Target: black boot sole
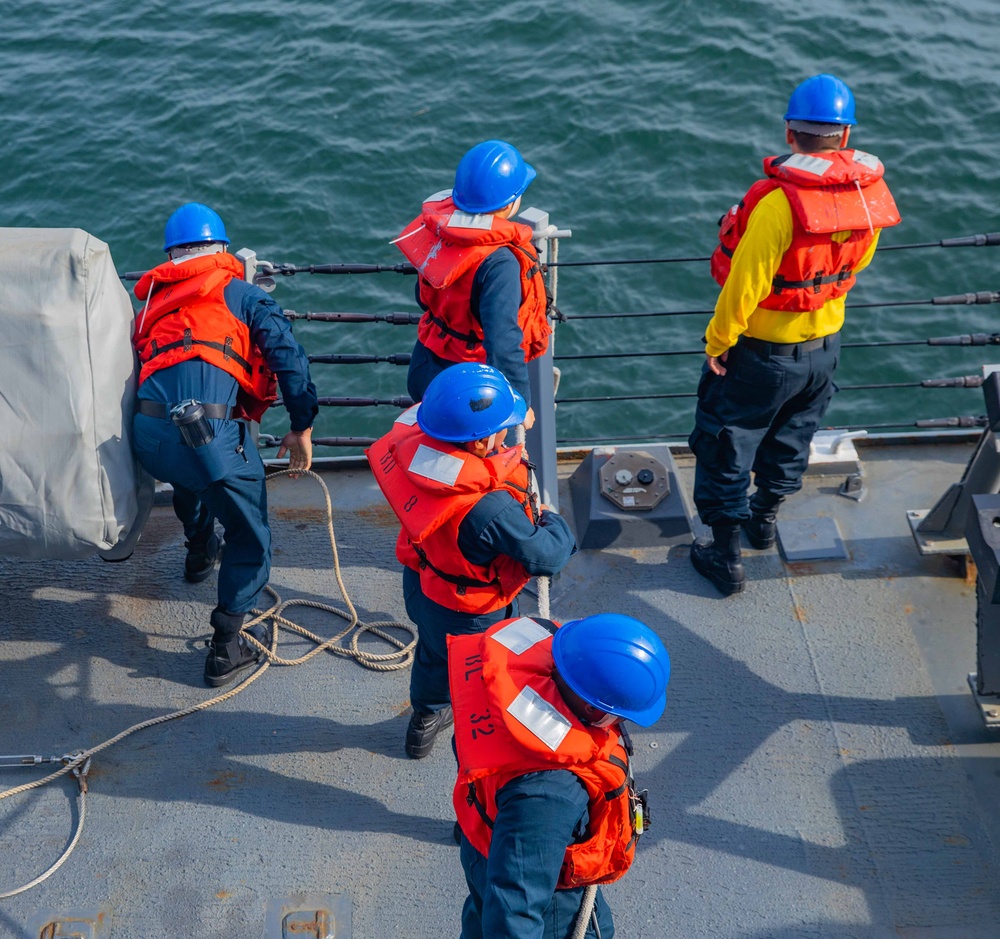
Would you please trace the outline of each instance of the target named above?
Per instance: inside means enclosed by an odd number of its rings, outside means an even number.
[[[258,665],[263,654],[254,650],[255,654],[251,658],[245,659],[232,669],[219,675],[208,674],[207,663],[204,678],[206,685],[213,688],[217,688],[231,683]]]
[[[255,659],[239,666],[230,671],[218,676],[211,676],[206,673],[204,679],[207,686],[214,688],[218,688],[231,683],[253,668],[258,664],[259,659]]]
[[[190,583],[200,583],[209,577],[218,566],[218,561],[214,561],[212,565],[204,569],[194,572],[190,572],[186,567],[184,571],[184,579]]]
[[[713,569],[702,565],[700,557],[692,546],[690,557],[692,565],[698,573],[708,580],[726,597],[743,591],[745,587],[745,578],[735,582],[727,578],[723,578]]]
[[[741,527],[749,545],[756,550],[767,550],[774,547],[776,543],[776,537],[764,538],[759,538],[754,535],[747,523],[741,523]]]
[[[411,740],[411,736],[417,738],[417,732],[411,733],[412,728],[408,726],[404,748],[407,756],[412,759],[422,759],[427,757],[433,748],[436,737],[441,732],[453,726],[454,721],[453,714],[449,714],[448,718],[444,719],[441,723],[434,725],[433,729],[419,735],[419,739]]]
[[[206,579],[218,568],[221,561],[224,548],[224,542],[220,541],[218,550],[214,559],[208,567],[192,572],[189,571],[185,564],[184,574],[184,578],[187,582],[194,583],[199,583]]]

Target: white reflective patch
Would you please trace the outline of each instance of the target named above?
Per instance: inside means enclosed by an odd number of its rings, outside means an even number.
[[[855,150],[853,158],[854,162],[858,163],[874,171],[878,169],[880,161],[876,156],[863,151]]]
[[[778,166],[785,167],[789,167],[813,174],[817,176],[822,176],[828,171],[831,166],[831,162],[818,157],[810,156],[806,154],[794,154]]]
[[[494,216],[490,214],[472,214],[457,210],[451,214],[446,227],[453,228],[491,230]]]
[[[422,201],[425,203],[439,202],[452,197],[453,190],[451,188],[439,191],[427,197]]]
[[[530,687],[525,687],[506,710],[527,729],[542,741],[550,750],[555,751],[569,732],[572,726],[570,721],[553,706]]]
[[[409,467],[409,471],[414,473],[450,486],[454,485],[465,462],[460,458],[444,453],[421,444],[414,455]]]
[[[409,426],[413,426],[417,420],[417,412],[419,408],[419,404],[415,404],[398,416],[394,422],[395,423],[403,424]]]
[[[530,618],[522,616],[494,634],[490,637],[507,648],[515,655],[521,654],[538,642],[550,637],[552,634],[546,629]]]

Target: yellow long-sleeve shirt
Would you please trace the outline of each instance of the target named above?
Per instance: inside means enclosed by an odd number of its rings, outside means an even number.
[[[764,309],[758,304],[771,293],[773,279],[792,242],[793,232],[792,209],[783,191],[779,187],[761,199],[749,217],[746,230],[733,254],[730,273],[718,297],[714,314],[706,330],[706,354],[717,358],[735,344],[741,334],[776,343],[797,343],[832,334],[840,330],[844,321],[845,297],[832,298],[820,310],[796,312]],[[880,231],[876,230],[872,244],[854,270],[859,271],[869,264],[876,248]],[[850,235],[848,231],[831,234],[833,240],[844,243]]]

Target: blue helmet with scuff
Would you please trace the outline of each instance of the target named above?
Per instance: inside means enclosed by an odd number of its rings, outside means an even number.
[[[536,175],[535,171],[523,158],[515,146],[500,140],[487,140],[471,148],[462,158],[457,167],[452,195],[453,202],[460,210],[474,214],[494,212],[512,203],[525,191]]]
[[[217,242],[230,243],[221,217],[210,207],[201,203],[191,202],[181,206],[173,212],[166,222],[164,233],[164,252],[168,251],[172,248],[181,245]]]
[[[484,439],[501,430],[522,423],[526,415],[527,407],[525,400],[510,384],[502,372],[486,364],[468,362],[454,365],[441,372],[429,383],[417,412],[417,423],[423,432],[438,440],[461,443]]]
[[[841,80],[833,75],[824,73],[805,80],[794,89],[790,97],[784,119],[790,121],[805,122],[811,124],[827,124],[848,126],[856,123],[854,97],[849,87]]]
[[[644,726],[652,725],[664,712],[666,701],[666,688],[670,674],[670,657],[661,640],[650,628],[638,620],[623,614],[603,613],[565,623],[554,635],[552,649],[556,669],[571,690],[593,707]]]

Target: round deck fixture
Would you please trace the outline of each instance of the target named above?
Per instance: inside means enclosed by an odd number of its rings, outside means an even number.
[[[653,508],[669,494],[668,472],[665,465],[645,451],[622,450],[615,453],[600,469],[600,492],[623,511],[647,511]]]

